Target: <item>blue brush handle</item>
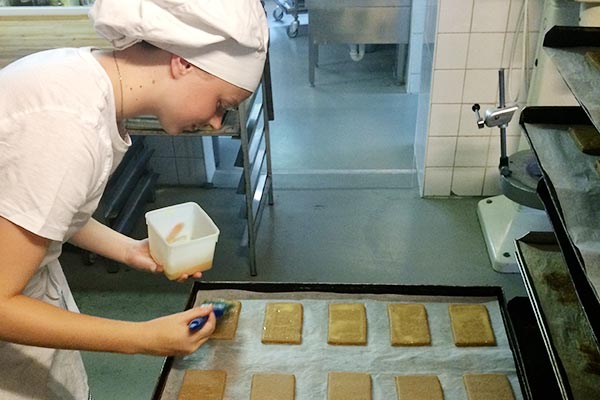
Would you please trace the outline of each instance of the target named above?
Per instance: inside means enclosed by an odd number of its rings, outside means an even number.
[[[204,316],[202,317],[196,318],[191,321],[188,326],[189,326],[189,331],[194,332],[200,329],[204,326],[208,319],[208,316]]]
[[[202,328],[208,320],[208,316],[202,316],[204,317],[199,317],[192,320],[188,325],[191,332],[194,332]],[[220,318],[224,313],[226,309],[226,305],[221,303],[214,303],[213,306],[213,312],[217,318]]]

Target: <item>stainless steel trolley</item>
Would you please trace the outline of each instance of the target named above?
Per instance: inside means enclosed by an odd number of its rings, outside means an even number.
[[[287,34],[290,38],[294,38],[298,35],[299,25],[298,14],[307,12],[304,0],[273,0],[278,5],[273,11],[273,18],[277,21],[281,21],[285,13],[286,14],[290,14],[294,17],[294,21],[292,21],[288,27]]]

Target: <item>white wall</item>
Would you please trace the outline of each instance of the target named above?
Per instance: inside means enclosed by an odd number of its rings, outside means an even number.
[[[425,196],[478,196],[499,194],[497,165],[500,154],[499,128],[478,129],[471,108],[474,103],[479,103],[484,110],[495,106],[498,100],[498,68],[509,68],[510,50],[523,0],[425,0],[426,13],[436,12],[437,20],[425,17],[421,84],[419,105],[415,149],[421,194]],[[529,30],[530,54],[532,55],[538,35],[543,0],[529,0]],[[521,134],[516,113],[507,131],[507,151],[509,155],[518,149]],[[520,70],[514,70],[510,77],[511,89],[508,96],[515,98],[521,81]],[[431,88],[428,93],[426,70],[429,47],[431,44],[433,61],[429,63],[432,72]],[[519,52],[513,62],[514,69],[522,66]]]

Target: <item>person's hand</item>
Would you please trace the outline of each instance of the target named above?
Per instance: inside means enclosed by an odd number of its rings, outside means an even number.
[[[132,243],[127,250],[126,259],[126,264],[130,265],[130,266],[139,270],[160,273],[164,272],[164,268],[153,259],[150,254],[149,243],[148,239],[141,240],[132,240]],[[177,282],[183,282],[190,278],[198,279],[202,277],[202,272],[197,272],[191,275],[189,274],[183,274],[176,279]]]
[[[195,307],[189,310],[179,313],[162,317],[148,321],[142,323],[144,347],[143,352],[146,354],[164,356],[181,356],[190,354],[194,352],[207,341],[214,330],[216,325],[216,318],[214,314],[212,304],[199,307]],[[189,324],[193,319],[209,315],[207,322],[200,330],[193,332],[189,330]]]
[[[125,257],[125,263],[134,268],[139,270],[159,273],[163,271],[163,267],[157,263],[150,255],[149,243],[148,239],[138,240],[132,239],[129,246],[127,247]]]
[[[183,274],[175,280],[180,283],[185,281],[190,278],[198,279],[202,277],[202,272],[197,272],[191,275],[187,274]]]

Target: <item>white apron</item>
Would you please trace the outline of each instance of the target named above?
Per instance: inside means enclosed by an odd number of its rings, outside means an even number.
[[[79,351],[50,349],[9,343],[0,341],[0,400],[88,400],[89,390],[84,365]],[[39,268],[23,293],[28,296],[68,310],[79,312],[59,262],[55,260]]]

